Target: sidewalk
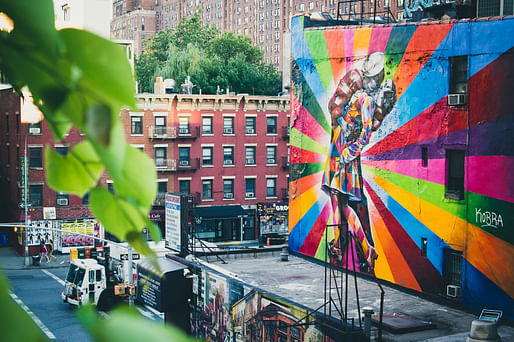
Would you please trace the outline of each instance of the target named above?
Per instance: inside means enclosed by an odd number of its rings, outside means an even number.
[[[41,261],[39,266],[34,266],[33,263],[32,257],[29,257],[30,264],[27,266],[25,266],[25,258],[16,251],[14,247],[8,246],[2,246],[0,249],[0,268],[4,270],[12,270],[35,269],[41,269],[58,268],[69,267],[69,255],[67,254],[53,253],[56,259],[48,263],[45,259]]]

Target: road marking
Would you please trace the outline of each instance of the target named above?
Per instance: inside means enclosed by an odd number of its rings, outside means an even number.
[[[65,285],[65,282],[61,279],[52,273],[44,269],[41,271],[43,272],[49,276],[51,277],[58,282],[63,286]]]
[[[23,301],[12,292],[9,289],[9,294],[12,299],[30,316],[35,323],[43,332],[49,339],[53,339],[57,338],[55,336],[41,321],[23,302]]]

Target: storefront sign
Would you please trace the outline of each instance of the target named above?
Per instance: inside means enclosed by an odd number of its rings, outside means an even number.
[[[45,220],[57,219],[56,218],[56,211],[55,207],[44,207],[43,210],[43,216]]]
[[[165,201],[165,246],[168,248],[173,249],[177,251],[181,251],[181,213],[180,196],[170,194],[166,194]]]
[[[165,216],[165,210],[151,210],[149,215],[150,219],[151,220],[157,222],[162,221]]]
[[[257,204],[257,208],[259,215],[272,215],[276,213],[287,213],[289,208],[287,204],[283,202],[274,202],[272,203],[261,203]]]
[[[138,266],[138,277],[137,296],[137,300],[138,300],[152,308],[159,311],[162,311],[162,304],[161,281],[162,279],[157,275],[151,271],[145,268]]]

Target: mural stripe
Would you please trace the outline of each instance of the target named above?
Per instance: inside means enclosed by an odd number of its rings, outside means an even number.
[[[333,81],[336,86],[340,78],[344,75],[345,71],[346,60],[344,50],[344,34],[341,30],[337,29],[326,29],[325,32],[325,37],[332,67]]]
[[[473,156],[467,158],[467,165],[466,172],[468,173],[467,180],[467,190],[473,193],[495,198],[504,201],[514,203],[514,177],[511,176],[514,169],[514,157],[498,155],[500,156]]]
[[[346,60],[346,72],[352,69],[354,60],[353,56],[354,42],[354,35],[355,29],[353,28],[349,28],[344,30],[343,29],[344,39],[344,49]]]
[[[290,167],[290,181],[294,181],[306,176],[316,173],[323,170],[324,168],[325,163],[323,162],[321,163],[311,163],[291,164]]]
[[[330,215],[331,207],[330,203],[328,201],[324,203],[322,210],[320,214],[315,216],[316,220],[313,225],[308,225],[306,230],[308,233],[304,240],[299,252],[310,256],[314,256],[323,235],[328,219]]]
[[[469,210],[469,217],[466,217],[466,210],[459,201],[449,200],[441,202],[441,198],[444,198],[445,190],[445,185],[431,182],[416,178],[393,173],[378,168],[371,170],[370,166],[363,166],[368,172],[372,172],[377,176],[386,179],[397,187],[404,189],[411,189],[411,192],[416,191],[419,199],[428,202],[453,215],[461,220],[466,220],[471,223],[481,222],[485,230],[499,238],[514,244],[514,236],[509,230],[497,229],[510,226],[514,220],[514,213],[508,208],[511,206],[510,202],[500,200],[496,198],[488,197],[468,192],[465,195]],[[440,160],[440,164],[444,164],[444,160]],[[491,227],[492,222],[497,222]],[[470,166],[465,168],[469,170]],[[420,210],[416,208],[412,210]]]
[[[395,279],[399,283],[410,288],[437,293],[438,288],[434,288],[433,283],[434,278],[439,279],[440,275],[427,258],[421,257],[420,249],[403,228],[398,220],[393,215],[391,211],[391,203],[386,203],[374,192],[373,187],[367,184],[371,201],[387,226],[387,239],[391,238],[390,243],[386,248],[387,252],[393,243],[397,249],[395,255],[388,255],[387,260],[394,260],[394,264],[391,265]],[[394,265],[399,262],[401,265]],[[409,272],[404,271],[409,270]]]
[[[334,88],[333,84],[332,71],[329,55],[327,48],[327,44],[323,30],[310,30],[305,32],[305,38],[312,56],[319,77],[326,93],[328,93],[329,89],[333,89]]]
[[[291,195],[289,210],[290,217],[289,221],[290,231],[297,223],[307,212],[323,193],[319,186],[319,182],[322,175],[321,173],[317,173],[292,182],[290,183]]]
[[[365,58],[368,54],[370,40],[371,36],[372,28],[370,27],[360,27],[355,29],[355,35],[354,44],[353,55],[355,59],[361,59]]]
[[[368,55],[374,52],[384,52],[389,38],[390,33],[392,29],[392,26],[379,26],[374,28],[373,26],[368,49]]]
[[[424,222],[423,226],[429,229],[428,233],[435,234],[442,242],[438,246],[453,245],[454,241],[458,244],[453,246],[459,250],[465,248],[457,242],[467,241],[467,260],[488,277],[496,283],[510,295],[514,297],[514,272],[503,272],[494,267],[501,268],[505,260],[511,260],[514,253],[514,246],[457,217],[429,202],[410,194],[386,180],[375,176],[373,179],[380,188],[384,189],[390,197],[396,201],[420,222]],[[411,231],[414,227],[403,225],[406,230]]]
[[[326,155],[322,153],[314,152],[302,149],[298,147],[291,145],[290,148],[290,164],[297,163],[311,163],[324,162],[326,159]]]
[[[319,153],[325,155],[325,157],[328,152],[328,147],[317,140],[305,135],[301,132],[295,128],[290,128],[290,146],[302,146],[302,148],[310,151],[315,153]]]
[[[299,251],[305,244],[308,235],[315,225],[319,226],[319,222],[322,218],[324,221],[322,228],[323,230],[330,214],[326,212],[328,201],[326,197],[324,202],[316,201],[302,217],[295,226],[294,225],[289,234],[289,244],[290,248],[294,251]],[[317,248],[318,244],[316,243],[315,247],[310,247],[313,249]],[[307,255],[313,256],[315,252]]]
[[[327,108],[328,102],[326,98],[323,86],[315,67],[314,67],[310,51],[307,47],[307,43],[304,36],[303,29],[303,25],[298,25],[298,17],[293,17],[291,27],[291,48],[292,56],[300,70],[306,83],[302,85],[310,89],[310,94],[304,91],[304,106],[309,109],[313,106],[312,102],[316,102],[317,106],[323,108]],[[308,99],[311,104],[306,105],[305,100]],[[294,71],[292,72],[293,82],[297,83],[294,79]],[[304,82],[299,82],[296,84],[301,84]],[[312,95],[313,99],[309,99]],[[310,109],[309,112],[314,113]]]
[[[385,66],[384,70],[385,74],[385,79],[392,79],[400,62],[401,61],[406,48],[413,34],[416,30],[416,25],[407,25],[403,26],[394,26],[391,31],[388,42],[386,48],[384,52],[385,56]]]
[[[301,106],[297,100],[295,96],[290,96],[292,97],[291,108],[297,108],[298,115],[292,118],[290,134],[293,134],[293,129],[297,130],[308,137],[313,139],[322,144],[325,145],[330,141],[330,133],[326,131],[324,127],[320,125],[318,121],[312,116],[310,114],[305,107]],[[301,141],[292,140],[301,136],[296,135],[290,137],[290,143],[296,145],[300,147]],[[298,117],[302,117],[302,120],[297,120]]]
[[[419,26],[414,33],[408,44],[402,59],[394,75],[393,79],[395,83],[397,91],[397,97],[400,97],[404,91],[410,84],[420,70],[430,58],[437,47],[450,30],[453,24],[447,24],[445,25],[438,25],[436,30],[435,28],[428,25]]]

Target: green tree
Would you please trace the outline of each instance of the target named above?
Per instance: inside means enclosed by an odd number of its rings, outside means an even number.
[[[203,26],[200,9],[196,9],[193,15],[188,20],[184,17],[182,18],[174,32],[171,36],[171,43],[181,49],[185,49],[190,43],[198,47],[206,47],[219,33],[218,29],[214,26]]]
[[[207,47],[208,52],[210,56],[220,56],[226,63],[233,57],[238,54],[242,54],[244,57],[243,61],[250,64],[258,64],[262,62],[263,58],[263,54],[259,47],[251,45],[251,38],[240,35],[236,36],[233,32],[228,31],[223,33],[220,37],[213,39]]]

